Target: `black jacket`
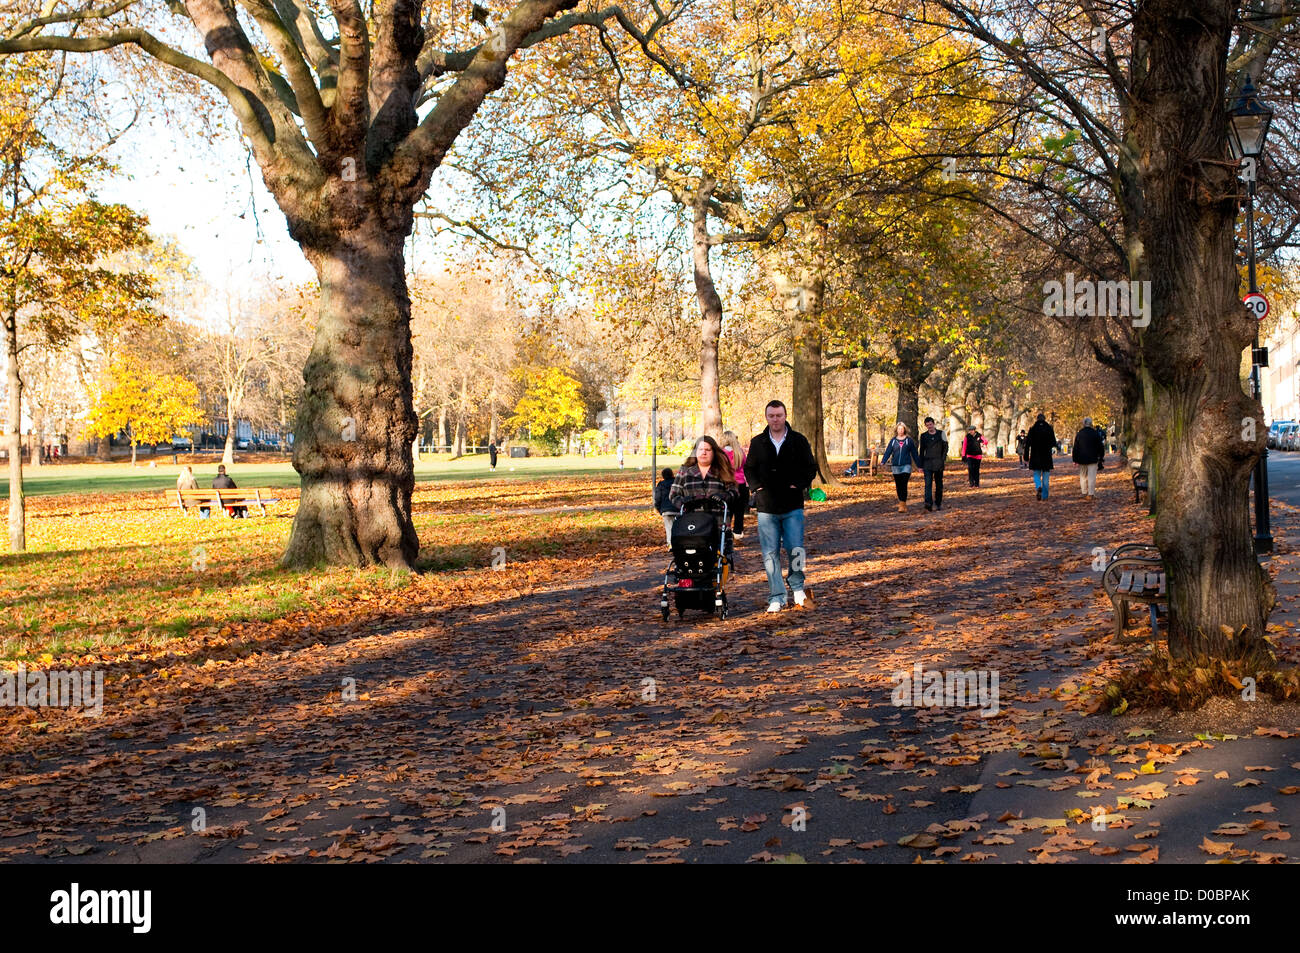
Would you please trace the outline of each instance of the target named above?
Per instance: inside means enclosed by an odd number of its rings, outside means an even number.
[[[948,452],[948,443],[946,433],[937,429],[933,435],[926,431],[922,431],[919,438],[919,453],[923,470],[932,471],[940,471],[945,468]]]
[[[661,513],[678,513],[678,507],[672,505],[669,499],[669,494],[674,481],[673,480],[661,479],[656,485],[654,493],[654,501],[655,509]]]
[[[1027,433],[1026,442],[1027,455],[1030,470],[1049,471],[1054,468],[1053,453],[1058,446],[1058,442],[1053,429],[1045,420],[1034,424]]]
[[[238,488],[235,483],[227,474],[219,474],[212,480],[212,489],[227,489]]]
[[[1094,427],[1084,427],[1077,433],[1072,452],[1072,458],[1075,463],[1082,465],[1096,464],[1105,457],[1105,444]]]
[[[751,440],[743,471],[751,490],[756,511],[766,513],[784,513],[803,508],[805,491],[809,488],[817,474],[817,466],[807,438],[787,426],[786,437],[778,454],[769,434],[770,428],[766,428]]]

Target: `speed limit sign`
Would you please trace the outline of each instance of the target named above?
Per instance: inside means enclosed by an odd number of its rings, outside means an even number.
[[[1269,312],[1269,303],[1267,299],[1263,294],[1257,292],[1253,292],[1248,294],[1243,298],[1243,302],[1249,311],[1255,316],[1257,320],[1263,320]]]

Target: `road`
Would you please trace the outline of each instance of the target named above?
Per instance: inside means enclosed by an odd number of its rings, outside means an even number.
[[[1300,451],[1288,451],[1270,450],[1268,456],[1269,498],[1300,506]]]

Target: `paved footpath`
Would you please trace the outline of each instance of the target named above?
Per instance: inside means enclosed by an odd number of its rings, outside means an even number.
[[[1114,645],[1093,551],[1149,537],[1149,525],[1123,474],[1107,470],[1096,502],[1081,500],[1069,464],[1058,469],[1052,500],[1037,503],[1025,472],[995,465],[978,490],[966,489],[954,469],[943,513],[893,513],[883,482],[866,491],[843,490],[809,512],[809,574],[816,606],[768,616],[755,532],[738,545],[738,575],[729,588],[735,615],[723,623],[701,615],[661,622],[656,592],[665,554],[649,543],[659,518],[647,512],[647,543],[614,572],[425,610],[382,623],[306,633],[300,642],[161,687],[147,704],[105,714],[80,735],[36,738],[0,765],[0,861],[80,862],[488,861],[505,862],[1199,862],[1217,858],[1270,862],[1300,860],[1292,835],[1300,819],[1300,708],[1264,702],[1220,701],[1196,715],[1087,715],[1089,691],[1145,649],[1142,641]],[[997,673],[997,708],[896,706],[896,673],[924,670]],[[1272,564],[1286,603],[1275,617],[1280,643],[1295,661],[1296,511],[1275,512],[1279,553]],[[356,701],[342,698],[344,679],[355,679]]]

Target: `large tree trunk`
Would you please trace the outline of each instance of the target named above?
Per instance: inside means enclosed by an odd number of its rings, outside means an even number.
[[[897,386],[896,421],[904,423],[913,439],[918,439],[919,395],[919,387],[910,379],[904,378],[896,381]]]
[[[1123,408],[1122,429],[1117,435],[1122,447],[1128,448],[1126,455],[1131,463],[1136,462],[1141,464],[1145,457],[1146,432],[1142,385],[1140,380],[1120,375],[1120,389]]]
[[[1234,253],[1237,181],[1226,163],[1226,58],[1235,4],[1226,0],[1155,0],[1138,6],[1134,24],[1134,57],[1146,51],[1147,70],[1135,82],[1135,133],[1140,145],[1145,207],[1140,236],[1145,253],[1141,276],[1152,281],[1151,324],[1144,333],[1142,375],[1149,433],[1149,466],[1160,494],[1154,533],[1168,571],[1169,649],[1178,658],[1236,658],[1262,664],[1272,656],[1263,636],[1275,593],[1253,550],[1247,480],[1267,438],[1259,402],[1244,393],[1238,377],[1242,353],[1256,332],[1253,319],[1240,303]],[[1256,419],[1254,440],[1243,440],[1243,420]]]
[[[22,384],[18,360],[17,319],[16,310],[11,308],[5,319],[6,341],[6,365],[8,400],[6,419],[5,443],[8,455],[9,473],[9,499],[8,522],[10,553],[25,553],[25,506],[22,464],[21,413]]]
[[[870,440],[868,430],[867,399],[871,374],[865,366],[859,366],[859,382],[857,402],[857,459],[867,459],[870,452]]]
[[[226,409],[227,430],[222,459],[222,463],[229,467],[234,464],[234,444],[236,437],[236,430],[237,424],[234,403],[227,394]]]
[[[298,415],[293,462],[302,479],[300,500],[282,565],[305,568],[320,563],[357,566],[380,564],[393,568],[412,568],[419,550],[411,515],[411,497],[414,481],[411,447],[416,432],[411,383],[410,303],[404,274],[402,236],[383,232],[378,226],[363,225],[358,231],[343,235],[335,248],[309,254],[321,285],[320,317],[316,337],[304,371],[305,386]]]
[[[720,380],[718,356],[723,317],[722,304],[711,274],[707,203],[714,186],[713,180],[706,176],[697,193],[692,211],[692,249],[696,295],[701,314],[700,386],[704,433],[719,441],[723,433],[720,393]]]

